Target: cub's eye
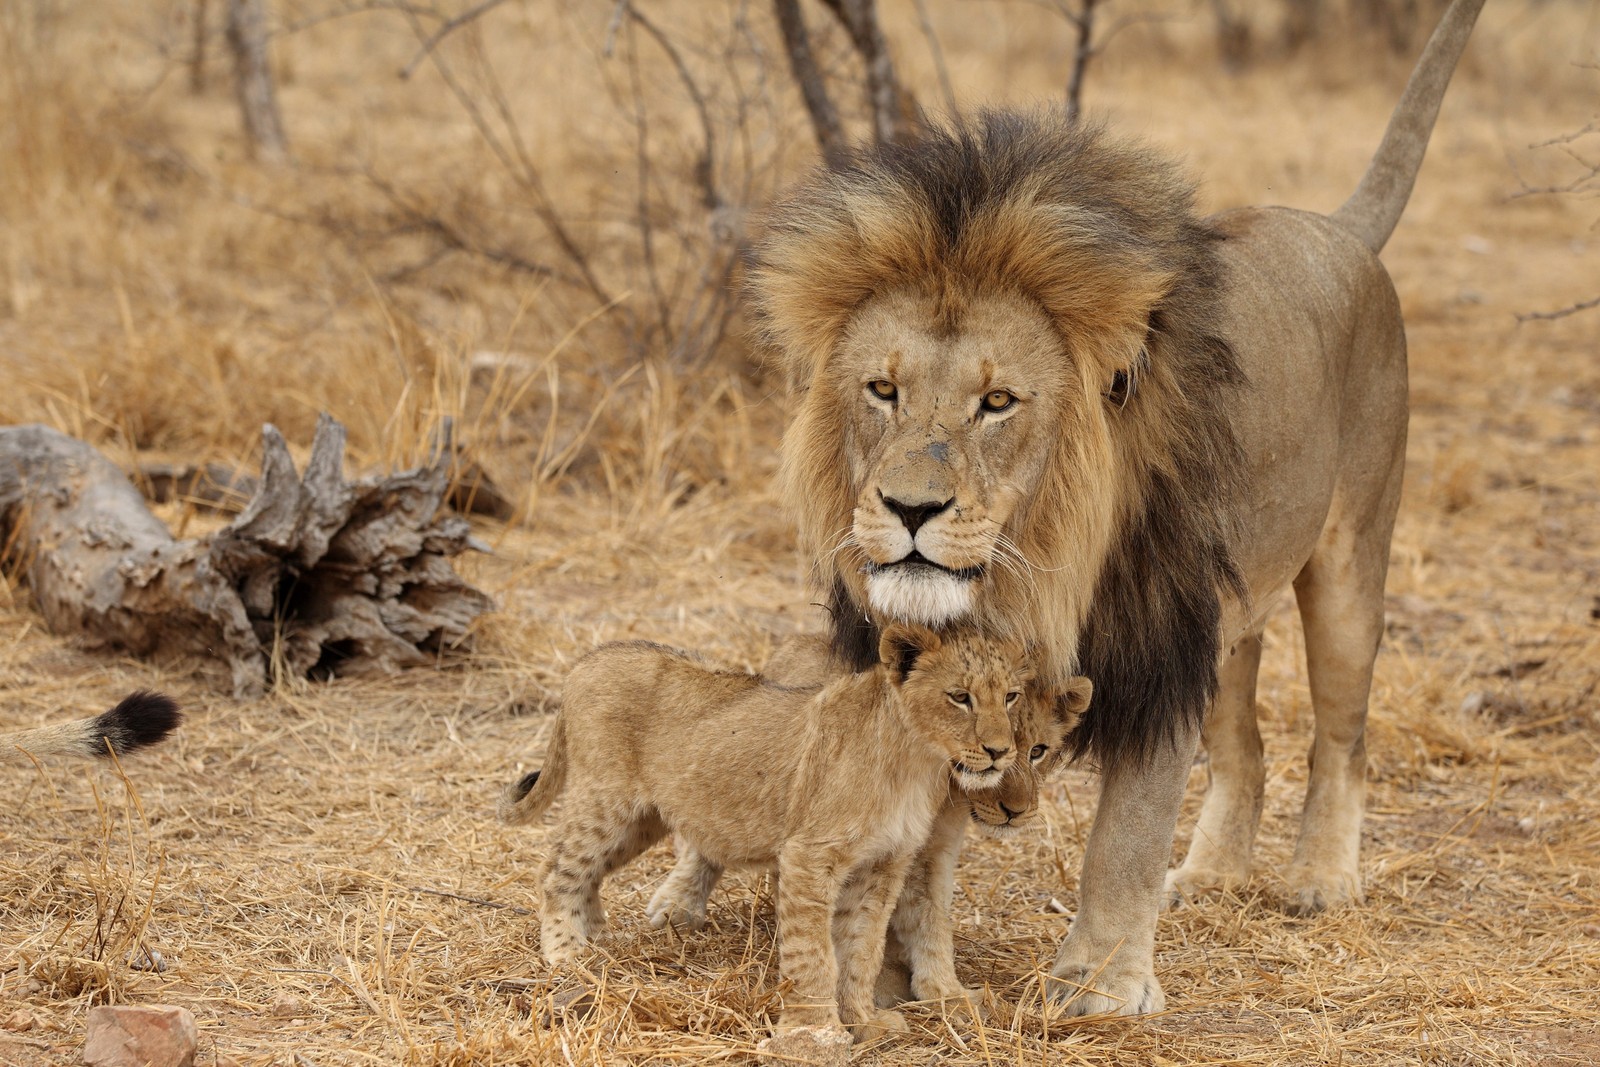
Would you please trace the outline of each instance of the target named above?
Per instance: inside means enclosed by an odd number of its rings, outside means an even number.
[[[1021,693],[1018,691],[1007,692],[1005,698],[1005,702],[1008,707],[1012,705],[1020,697]]]
[[[984,395],[981,402],[981,409],[988,413],[998,413],[1008,410],[1017,403],[1017,398],[1007,390],[993,390]]]
[[[964,691],[949,691],[947,696],[951,703],[959,707],[970,708],[971,704],[971,698],[970,694]]]
[[[1048,746],[1044,744],[1037,744],[1031,749],[1029,755],[1030,761],[1037,762],[1041,760],[1048,752]]]
[[[893,403],[897,398],[897,387],[890,381],[883,379],[876,379],[867,383],[867,388],[870,394],[880,400]]]

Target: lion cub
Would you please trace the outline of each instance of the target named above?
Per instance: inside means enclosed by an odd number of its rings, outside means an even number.
[[[948,798],[951,776],[972,789],[994,785],[1017,759],[1009,711],[1033,676],[1022,646],[960,631],[941,636],[921,626],[894,624],[883,629],[876,668],[835,680],[820,690],[792,690],[751,675],[713,670],[687,654],[642,642],[606,645],[580,660],[567,679],[546,766],[515,783],[502,798],[500,816],[511,824],[532,822],[566,789],[564,811],[554,832],[543,892],[541,948],[551,964],[573,958],[605,922],[599,899],[600,882],[671,830],[716,866],[777,863],[779,874],[778,918],[780,969],[792,988],[777,1029],[847,1024],[857,1036],[872,1028],[905,1029],[900,1014],[873,1006],[888,921],[909,867]]]
[[[966,1000],[976,1009],[982,998],[961,985],[955,973],[952,915],[955,869],[969,822],[984,836],[1008,837],[1039,824],[1039,784],[1065,762],[1068,736],[1091,701],[1093,688],[1089,678],[1073,677],[1058,691],[1031,681],[1010,712],[1019,757],[996,783],[977,790],[952,792],[935,819],[929,837],[911,865],[890,922],[881,971],[877,983],[877,1002],[884,1008],[900,1002]],[[676,925],[698,930],[706,921],[706,903],[723,869],[697,853],[689,841],[677,840],[678,863],[650,900],[648,914],[653,926]],[[779,643],[762,671],[763,677],[783,685],[819,687],[844,672],[832,659],[824,637],[796,634]]]

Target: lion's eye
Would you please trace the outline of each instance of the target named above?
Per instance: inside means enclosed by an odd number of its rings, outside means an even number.
[[[893,403],[897,398],[897,387],[890,381],[883,379],[874,379],[867,384],[868,391],[877,399]]]
[[[969,708],[971,705],[971,698],[970,694],[964,691],[949,691],[947,696],[951,703],[959,707]]]
[[[1008,410],[1017,403],[1017,398],[1007,390],[993,390],[984,395],[981,402],[981,407],[984,412],[997,413]]]
[[[1048,752],[1048,746],[1044,744],[1037,744],[1030,751],[1029,757],[1032,762],[1037,762],[1043,758]]]
[[[1021,695],[1019,691],[1007,692],[1005,699],[1006,704],[1009,708]]]

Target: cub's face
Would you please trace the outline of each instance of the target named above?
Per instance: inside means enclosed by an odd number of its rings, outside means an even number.
[[[1015,526],[1063,433],[1073,433],[1086,392],[1048,319],[1034,303],[1012,294],[976,298],[953,329],[940,329],[932,299],[907,293],[870,300],[851,322],[829,368],[829,392],[845,424],[844,451],[853,501],[847,544],[854,566],[841,559],[841,571],[858,599],[880,618],[936,626],[969,615],[991,569],[1027,570],[1016,544]]]
[[[1005,771],[1018,761],[1012,715],[1033,675],[1020,642],[983,639],[971,631],[943,637],[922,626],[894,623],[884,629],[879,651],[909,726],[948,756],[953,776],[963,789],[983,789],[998,786]]]
[[[1042,820],[1038,811],[1040,784],[1065,762],[1067,737],[1088,705],[1093,688],[1088,679],[1079,677],[1071,679],[1063,691],[1049,691],[1036,682],[1029,685],[1020,700],[1014,705],[1012,717],[1019,757],[994,786],[965,792],[974,825],[987,836],[1003,837],[1035,828]]]

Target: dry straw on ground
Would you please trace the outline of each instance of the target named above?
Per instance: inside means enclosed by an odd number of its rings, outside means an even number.
[[[494,792],[540,753],[563,668],[598,639],[636,635],[701,649],[727,664],[759,666],[776,634],[819,625],[770,483],[783,406],[732,333],[717,352],[687,361],[637,347],[580,289],[460,251],[441,258],[362,174],[374,170],[480,233],[516,232],[522,202],[428,69],[397,82],[418,41],[394,11],[324,21],[275,45],[297,171],[247,164],[225,85],[194,98],[172,70],[184,4],[0,6],[0,314],[1,420],[43,420],[134,459],[246,460],[264,420],[302,441],[322,408],[351,426],[353,464],[372,467],[415,459],[440,415],[457,415],[480,462],[521,504],[516,520],[478,526],[497,553],[466,566],[500,601],[473,654],[392,680],[293,685],[244,705],[203,688],[183,664],[138,664],[43,633],[22,585],[0,584],[0,727],[19,728],[101,708],[136,685],[173,690],[191,715],[171,744],[115,767],[5,767],[0,782],[0,1064],[76,1063],[87,1008],[103,1001],[181,1003],[200,1020],[203,1065],[746,1063],[777,1003],[770,889],[739,875],[714,897],[709,931],[685,937],[647,929],[642,908],[671,854],[656,849],[607,890],[616,934],[590,1011],[538,962],[533,880],[543,832],[512,832],[491,821]],[[1065,1024],[1038,1016],[1038,978],[1064,931],[1095,788],[1086,769],[1051,790],[1047,836],[971,846],[958,890],[958,969],[1005,1005],[978,1031],[918,1013],[912,1038],[861,1054],[867,1064],[1587,1064],[1600,1060],[1600,751],[1595,726],[1600,653],[1600,379],[1594,315],[1517,326],[1514,315],[1590,299],[1600,275],[1593,202],[1511,196],[1519,182],[1558,184],[1571,160],[1523,147],[1582,126],[1596,86],[1592,4],[1492,4],[1449,100],[1408,216],[1386,254],[1410,322],[1415,416],[1372,713],[1365,905],[1299,920],[1280,911],[1275,873],[1289,856],[1311,716],[1297,633],[1287,610],[1273,626],[1259,694],[1270,775],[1257,878],[1242,895],[1198,901],[1162,918],[1157,957],[1172,1011],[1155,1019]],[[1086,103],[1190,160],[1211,206],[1266,200],[1328,210],[1355,184],[1406,69],[1342,45],[1220,76],[1203,21],[1130,30],[1094,70]],[[491,59],[517,61],[507,95],[538,152],[549,194],[596,251],[595,268],[624,293],[635,154],[626,69],[604,65],[607,5],[530,2],[506,6],[478,41]],[[926,4],[959,92],[1020,102],[1059,92],[1068,35],[1031,4]],[[805,160],[808,133],[778,70],[748,144],[754,203]],[[646,64],[657,139],[692,163],[699,125],[665,59]],[[750,6],[661,2],[661,23],[710,41],[741,16],[762,48],[776,39]],[[935,86],[912,4],[884,5],[912,84]],[[669,229],[693,201],[689,164],[668,176],[690,192],[651,203]],[[217,520],[177,502],[162,512],[180,532]],[[688,57],[702,73],[723,60],[710,44]]]

